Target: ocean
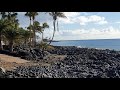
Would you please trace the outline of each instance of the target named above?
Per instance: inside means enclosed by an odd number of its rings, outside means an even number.
[[[107,49],[120,51],[120,39],[97,39],[95,40],[63,40],[56,42],[52,42],[51,45],[58,46],[76,46],[86,48],[92,48],[103,49]]]

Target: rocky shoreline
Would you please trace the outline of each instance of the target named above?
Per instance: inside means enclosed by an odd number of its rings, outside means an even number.
[[[16,49],[15,51],[19,51],[19,54],[18,52],[17,56],[23,56],[20,58],[23,58],[29,60],[36,60],[39,62],[42,58],[44,62],[44,56],[49,55],[55,54],[58,55],[65,55],[67,56],[63,59],[65,60],[58,60],[50,65],[51,66],[42,66],[36,65],[38,66],[32,66],[24,67],[22,66],[12,71],[6,71],[6,72],[3,77],[6,78],[120,78],[120,51],[108,50],[109,49],[103,50],[97,49],[79,48],[72,46],[64,46],[66,47],[60,46],[55,46],[54,48],[56,49],[48,50],[42,55],[41,51],[37,49],[31,49],[31,51],[28,49],[28,52],[26,52],[27,50],[25,49],[21,49],[21,54],[20,54],[20,50]],[[49,59],[45,59],[46,62]],[[24,55],[23,53],[24,51]],[[31,53],[27,53],[29,52]]]

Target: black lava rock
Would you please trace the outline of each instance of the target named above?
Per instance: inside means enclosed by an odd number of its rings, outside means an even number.
[[[34,66],[22,67],[24,66],[19,67],[13,71],[7,71],[5,75],[8,78],[120,78],[120,53],[119,51],[109,50],[108,49],[104,50],[91,49],[85,48],[67,47],[62,47],[56,46],[54,50],[48,50],[49,53],[46,53],[46,55],[53,54],[63,55],[67,55],[67,57],[63,60],[58,60],[58,61],[53,63],[49,66],[42,66],[36,65],[38,66]],[[41,50],[37,49],[22,49],[22,54],[18,54],[22,56],[26,56],[27,56],[33,59],[35,58],[39,59],[41,55],[42,58],[45,54],[43,55]],[[20,51],[19,49],[18,51]],[[24,55],[23,54],[24,52]]]

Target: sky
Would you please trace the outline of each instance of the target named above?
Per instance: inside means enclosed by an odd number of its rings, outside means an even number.
[[[120,39],[120,12],[63,12],[67,18],[58,18],[59,26],[59,31],[56,31],[55,35],[54,40],[80,40],[97,39]],[[53,21],[51,16],[47,13],[43,12],[39,12],[39,14],[40,15],[36,16],[35,20],[39,21],[40,23],[41,24],[45,22],[47,22],[50,28],[45,30],[44,33],[44,38],[47,37],[49,38],[52,37],[53,29]],[[21,27],[26,28],[24,27],[28,27],[30,20],[29,22],[29,18],[24,15],[26,13],[24,12],[18,12],[18,16],[19,22]],[[42,35],[38,34],[36,35],[40,36]]]

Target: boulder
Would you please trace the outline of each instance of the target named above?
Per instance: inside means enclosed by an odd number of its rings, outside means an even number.
[[[1,67],[0,68],[0,78],[4,78],[5,76],[5,69]]]

